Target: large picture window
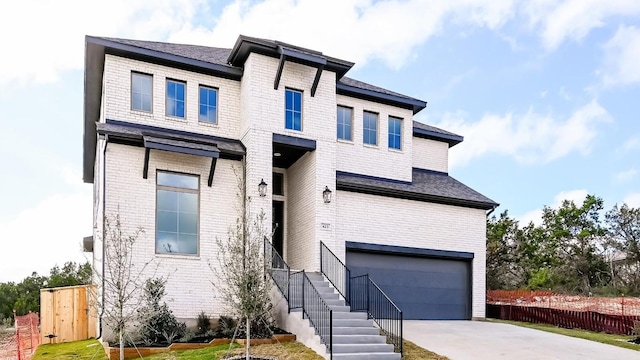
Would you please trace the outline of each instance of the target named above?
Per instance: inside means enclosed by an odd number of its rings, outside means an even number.
[[[163,254],[181,254],[198,255],[199,203],[199,176],[166,172],[157,172],[156,233],[156,253]]]

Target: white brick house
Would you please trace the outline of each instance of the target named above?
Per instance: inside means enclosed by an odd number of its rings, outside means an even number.
[[[319,271],[321,241],[356,273],[366,271],[403,310],[406,319],[468,319],[485,317],[485,215],[498,204],[448,176],[448,149],[463,140],[461,136],[413,120],[413,116],[427,106],[425,102],[345,77],[353,63],[280,42],[240,36],[232,49],[93,37],[86,37],[84,120],[84,182],[94,183],[94,266],[101,267],[103,219],[119,213],[126,231],[145,229],[136,244],[136,257],[140,262],[161,258],[161,271],[171,272],[167,286],[172,309],[179,318],[194,319],[201,310],[214,315],[225,311],[213,293],[209,263],[216,261],[216,237],[224,238],[236,219],[239,203],[236,171],[246,164],[246,187],[254,212],[263,210],[272,223],[278,223],[273,244],[291,268]],[[263,180],[268,184],[266,196],[259,196],[258,185]],[[328,188],[333,198],[326,204],[321,193]]]

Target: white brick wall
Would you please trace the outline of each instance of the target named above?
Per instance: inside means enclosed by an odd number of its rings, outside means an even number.
[[[231,167],[241,168],[238,161],[218,160],[212,187],[206,186],[211,162],[210,158],[152,150],[150,155],[148,179],[142,179],[142,173],[144,158],[144,149],[110,143],[107,148],[106,157],[106,215],[111,218],[119,212],[125,234],[132,234],[139,226],[145,230],[135,244],[135,264],[142,264],[152,259],[157,265],[157,276],[168,276],[166,300],[178,318],[196,318],[200,310],[213,315],[223,313],[224,309],[212,286],[213,273],[208,264],[217,262],[217,253],[216,238],[226,238],[229,227],[234,224],[238,214],[239,200],[237,196],[237,179]],[[156,170],[166,170],[200,175],[199,256],[155,255],[156,187]],[[156,266],[149,266],[144,277],[153,277]]]
[[[486,216],[483,210],[399,199],[341,191],[339,190],[337,200],[337,238],[343,241],[348,241],[388,245],[467,252],[475,253],[472,268],[473,280],[472,317],[485,318],[485,268],[486,250],[485,246]]]
[[[173,68],[106,54],[105,56],[103,109],[105,118],[161,127],[238,139],[240,120],[239,112],[240,104],[240,82]],[[140,72],[153,75],[153,96],[152,113],[131,110],[131,71]],[[185,119],[166,116],[165,106],[166,94],[166,78],[186,82],[185,97]],[[198,121],[199,85],[218,88],[218,125],[203,123]]]
[[[448,153],[449,147],[448,143],[433,140],[414,137],[413,140],[413,167],[448,173]]]
[[[404,181],[411,181],[412,156],[413,152],[412,143],[414,139],[412,135],[413,124],[412,111],[369,101],[349,97],[342,95],[337,95],[336,104],[353,108],[353,142],[338,141],[337,146],[337,170]],[[363,111],[378,113],[378,146],[363,145]],[[403,118],[402,131],[402,150],[388,149],[388,116]],[[334,122],[333,132],[335,137],[336,127]]]
[[[447,172],[448,144],[440,142],[412,137],[412,111],[335,94],[335,73],[323,71],[315,97],[311,97],[311,88],[317,69],[287,61],[277,91],[272,88],[279,60],[252,53],[245,62],[242,82],[234,81],[110,55],[105,58],[102,120],[111,119],[238,139],[246,146],[246,188],[252,215],[264,211],[267,216],[267,233],[271,228],[273,155],[272,134],[277,133],[316,140],[316,150],[307,154],[286,171],[285,206],[285,259],[294,269],[319,270],[319,242],[323,240],[343,261],[345,256],[344,241],[357,241],[450,250],[475,252],[473,274],[484,274],[484,250],[485,219],[484,211],[335,191],[335,170],[411,182],[411,168],[416,167]],[[212,189],[206,183],[211,159],[151,150],[148,180],[142,179],[144,149],[109,143],[106,158],[106,214],[111,217],[119,210],[128,232],[142,226],[146,231],[137,244],[139,262],[153,259],[161,262],[161,273],[171,275],[167,286],[168,298],[175,299],[170,305],[179,318],[194,318],[200,310],[213,314],[224,312],[210,282],[212,273],[207,263],[216,261],[215,237],[227,237],[227,230],[236,220],[238,204],[236,178],[232,166],[242,173],[241,162],[219,160]],[[196,257],[155,255],[155,169],[163,169],[201,175],[200,255]],[[153,112],[149,114],[130,110],[131,70],[153,75]],[[186,119],[177,119],[165,116],[166,78],[186,81]],[[218,125],[198,123],[198,88],[200,84],[218,88]],[[284,122],[285,92],[286,87],[303,91],[303,116],[302,131],[286,130]],[[353,107],[353,142],[336,141],[336,105]],[[362,115],[364,110],[378,113],[378,147],[365,146],[362,141]],[[388,149],[388,116],[403,118],[403,148],[399,151]],[[474,278],[473,317],[484,317],[484,275],[478,275]],[[95,224],[96,248],[100,247],[100,207],[97,203]],[[257,185],[262,178],[269,184],[267,197],[258,197]],[[334,192],[331,204],[323,203],[322,193],[326,185]],[[96,183],[100,183],[100,149],[96,166]]]

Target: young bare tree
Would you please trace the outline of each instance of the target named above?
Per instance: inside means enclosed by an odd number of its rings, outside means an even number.
[[[215,274],[218,281],[214,283],[223,301],[227,305],[233,316],[245,322],[246,331],[246,360],[250,358],[250,341],[251,325],[258,322],[271,323],[270,313],[272,306],[270,296],[270,287],[264,275],[263,248],[265,238],[269,239],[270,235],[265,229],[266,215],[263,210],[254,216],[249,210],[251,201],[244,190],[244,182],[238,175],[239,195],[241,199],[241,207],[235,225],[230,228],[226,239],[216,239],[218,250],[218,262],[216,266],[210,265]]]
[[[153,261],[134,263],[134,245],[140,235],[145,232],[141,227],[130,234],[124,232],[119,213],[113,219],[105,218],[103,239],[104,245],[103,261],[104,265],[104,274],[101,269],[93,269],[102,285],[102,302],[99,309],[105,325],[118,338],[120,350],[120,360],[124,359],[125,330],[136,320],[137,311],[142,305],[142,298],[139,293],[144,287],[145,280],[144,276],[145,270]]]

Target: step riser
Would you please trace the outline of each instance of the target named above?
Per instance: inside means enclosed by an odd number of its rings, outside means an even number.
[[[381,344],[385,343],[385,339],[381,336],[377,335],[335,335],[334,333],[333,340],[333,344]]]
[[[355,353],[353,354],[334,354],[333,357],[334,360],[400,360],[402,356],[398,353]]]
[[[380,352],[393,352],[393,345],[387,344],[333,344],[333,353],[357,353]]]

